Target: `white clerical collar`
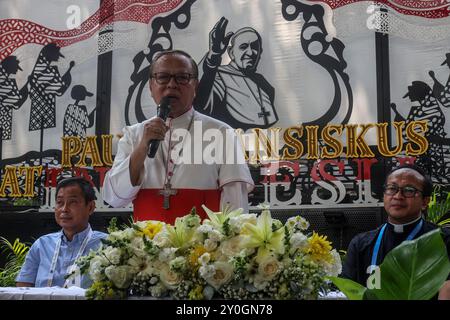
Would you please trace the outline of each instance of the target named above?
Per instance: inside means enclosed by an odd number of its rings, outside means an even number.
[[[423,216],[419,216],[418,218],[410,222],[403,224],[396,224],[389,222],[388,223],[393,226],[395,234],[396,233],[403,233],[406,226],[411,225],[415,223],[421,219],[422,217]]]

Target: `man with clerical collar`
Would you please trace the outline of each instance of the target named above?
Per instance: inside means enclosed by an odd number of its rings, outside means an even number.
[[[58,183],[56,190],[55,219],[57,223],[63,230],[42,236],[34,242],[16,279],[16,286],[21,287],[50,287],[54,286],[63,287],[77,286],[83,288],[87,288],[93,283],[87,275],[80,276],[75,261],[80,257],[88,254],[90,250],[97,250],[101,245],[101,239],[107,237],[105,233],[92,230],[88,220],[94,211],[96,197],[92,185],[81,177],[72,177],[63,180]],[[76,275],[67,279],[66,275]]]
[[[388,217],[387,223],[375,230],[359,234],[353,238],[349,245],[346,258],[343,267],[342,277],[348,278],[365,286],[372,270],[369,266],[379,266],[390,251],[406,240],[413,240],[434,229],[439,227],[424,220],[421,213],[427,208],[433,188],[431,180],[422,169],[415,165],[405,164],[393,169],[387,176],[384,188],[384,207]],[[439,293],[439,299],[450,299],[450,274]],[[450,258],[450,231],[443,227],[442,234]]]
[[[198,69],[196,63],[189,54],[180,50],[169,50],[155,54],[150,67],[150,90],[155,103],[162,107],[162,101],[168,99],[170,112],[166,121],[156,116],[141,123],[125,127],[123,137],[119,140],[118,147],[113,166],[105,176],[103,190],[103,199],[113,207],[124,207],[133,201],[133,216],[135,220],[156,220],[172,223],[179,217],[188,214],[194,206],[202,218],[207,217],[202,208],[202,204],[214,211],[218,211],[227,206],[234,209],[248,207],[248,194],[253,188],[254,184],[244,157],[242,147],[233,129],[225,123],[195,111],[192,105],[198,86]],[[161,142],[153,157],[149,153],[149,146],[157,139]]]

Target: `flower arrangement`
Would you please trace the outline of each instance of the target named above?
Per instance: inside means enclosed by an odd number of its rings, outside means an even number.
[[[284,225],[278,220],[272,218],[269,209],[265,206],[260,214],[243,214],[242,209],[214,212],[203,206],[209,217],[202,222],[194,210],[189,214],[176,220],[175,224],[171,225],[156,221],[142,221],[134,223],[123,230],[111,229],[101,248],[77,260],[81,273],[88,273],[94,283],[86,292],[87,299],[110,299],[125,298],[129,296],[150,296],[158,298],[168,297],[176,299],[210,299],[214,298],[235,299],[314,299],[318,297],[319,291],[330,283],[325,276],[337,276],[341,271],[341,261],[339,255],[326,238],[314,232],[306,233],[310,223],[300,216],[290,217]]]

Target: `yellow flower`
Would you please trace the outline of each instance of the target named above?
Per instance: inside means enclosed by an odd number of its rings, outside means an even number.
[[[321,261],[332,262],[333,258],[331,254],[332,247],[331,246],[331,242],[327,240],[327,236],[321,236],[314,231],[313,234],[308,240],[308,244],[305,249],[305,252],[310,255],[312,260],[317,261]]]
[[[199,245],[195,247],[190,251],[190,252],[188,260],[189,264],[195,268],[198,268],[199,265],[198,260],[203,254],[207,252],[207,251],[204,246]]]
[[[203,286],[199,285],[197,285],[189,292],[188,297],[191,300],[201,300],[204,298],[203,293]]]
[[[155,235],[159,233],[162,229],[163,228],[163,224],[160,222],[158,222],[148,221],[144,229],[143,228],[142,233],[146,235],[148,238],[153,239]]]

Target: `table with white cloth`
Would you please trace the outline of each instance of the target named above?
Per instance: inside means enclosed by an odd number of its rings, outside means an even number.
[[[78,287],[63,288],[59,287],[45,287],[41,288],[29,287],[0,287],[0,300],[86,300],[85,293],[86,290]]]
[[[339,291],[331,291],[325,294],[320,293],[318,297],[318,300],[348,300],[348,299],[345,295],[345,294]]]
[[[86,290],[78,287],[63,288],[59,287],[46,287],[42,288],[26,287],[0,287],[0,300],[86,300],[85,293]],[[346,296],[340,292],[328,292],[326,295],[320,294],[317,300],[347,300]],[[151,297],[136,297],[130,297],[131,300],[157,300],[157,298]]]

